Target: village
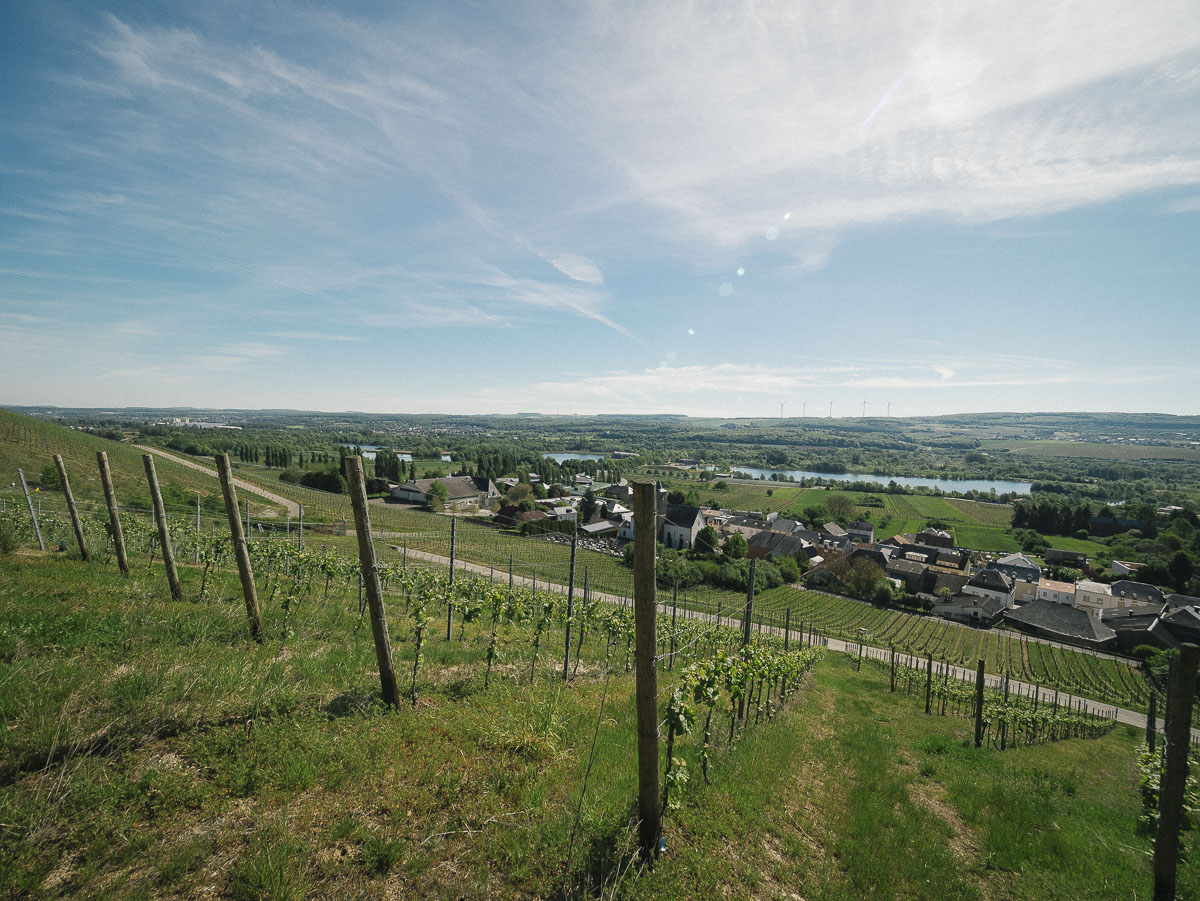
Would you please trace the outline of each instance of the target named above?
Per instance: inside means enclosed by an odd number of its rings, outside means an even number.
[[[1140,564],[1114,560],[1106,573],[1091,569],[1085,552],[1049,548],[1040,556],[1021,553],[1002,555],[954,545],[952,534],[935,527],[883,537],[869,521],[806,523],[771,513],[727,510],[687,503],[658,483],[657,537],[663,547],[678,552],[697,552],[787,564],[806,588],[847,595],[982,628],[1002,627],[1063,644],[1128,655],[1140,647],[1175,649],[1185,642],[1200,640],[1200,599],[1136,580]],[[532,471],[520,479],[455,476],[411,481],[391,487],[390,502],[428,506],[435,481],[445,487],[444,510],[488,517],[498,526],[565,540],[571,535],[590,548],[617,555],[633,538],[632,486],[624,479],[606,484],[580,472],[570,485],[545,483]]]

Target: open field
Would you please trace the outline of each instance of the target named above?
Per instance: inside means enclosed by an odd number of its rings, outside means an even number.
[[[980,442],[982,449],[1007,450],[1012,453],[1046,457],[1089,458],[1127,462],[1161,460],[1200,462],[1200,447],[1138,445],[1056,440],[1037,440],[1025,441],[1003,440],[985,440]]]
[[[869,665],[858,673],[842,655],[827,655],[787,706],[727,744],[725,726],[716,730],[710,785],[700,776],[700,724],[673,748],[692,774],[664,819],[666,853],[651,871],[630,864],[631,807],[634,794],[632,682],[618,644],[607,680],[600,634],[589,637],[577,678],[564,685],[554,664],[562,643],[561,620],[545,636],[543,663],[531,665],[531,624],[501,626],[501,656],[488,687],[482,685],[488,624],[479,620],[449,643],[433,628],[418,679],[420,703],[393,711],[381,705],[370,635],[362,626],[354,589],[337,578],[325,597],[317,584],[286,612],[261,575],[266,644],[250,642],[234,577],[222,571],[198,601],[200,570],[184,567],[185,602],[169,602],[161,576],[139,560],[132,579],[61,555],[22,554],[0,560],[0,706],[3,710],[0,881],[8,895],[144,897],[598,897],[671,899],[725,897],[1108,898],[1146,896],[1150,884],[1149,841],[1137,831],[1136,730],[1120,727],[1100,739],[1074,739],[1001,752],[966,748],[969,719],[923,715],[911,696],[888,693],[886,673]],[[404,674],[413,662],[412,622],[394,589],[387,602],[398,668]],[[1181,867],[1180,897],[1196,896],[1198,871]],[[660,663],[661,700],[682,675]]]

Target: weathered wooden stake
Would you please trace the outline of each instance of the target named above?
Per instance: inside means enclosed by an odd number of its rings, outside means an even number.
[[[982,748],[983,732],[983,712],[985,677],[985,662],[981,657],[978,661],[976,680],[975,705],[975,748]]]
[[[931,712],[932,683],[933,673],[933,667],[932,652],[927,653],[927,677],[925,693],[925,712],[928,716]]]
[[[449,575],[449,583],[452,589],[454,583],[456,550],[456,535],[457,517],[452,517],[450,552]],[[452,636],[453,613],[452,592],[447,598],[447,620],[446,641],[451,640]]]
[[[230,461],[228,454],[220,454],[215,456],[221,488],[244,597],[250,631],[252,639],[261,643],[263,639],[261,619],[253,573],[246,540],[239,515],[239,510]]]
[[[45,544],[40,529],[40,525],[32,501],[22,469],[18,468],[18,474],[27,503],[29,511],[34,527],[40,550],[45,552]]]
[[[55,454],[53,458],[59,473],[63,490],[67,503],[74,531],[83,561],[89,561],[89,556],[86,541],[75,502],[69,484],[67,472],[61,454]]]
[[[785,609],[784,636],[784,651],[787,652],[789,647],[790,627],[790,607]]]
[[[563,674],[563,680],[566,681],[569,677],[569,672],[571,645],[572,622],[574,615],[575,570],[578,533],[572,536],[567,599],[567,610],[566,617]]]
[[[742,626],[742,647],[746,647],[749,643],[752,626],[755,570],[755,560],[751,558],[750,563],[747,595],[747,599]],[[742,683],[742,690],[739,698],[738,721],[744,720],[746,705],[746,692],[748,677],[744,677]]]
[[[894,644],[890,648],[891,653],[890,660],[890,691],[895,692],[896,666],[896,650]]]
[[[647,860],[657,854],[661,827],[659,779],[658,710],[656,655],[656,548],[657,498],[654,483],[634,482],[635,562],[634,582],[635,594],[636,687],[638,736],[639,802],[639,834],[641,850]]]
[[[196,538],[194,552],[194,562],[197,566],[200,561],[200,522],[201,504],[200,493],[196,494],[196,520],[195,524]],[[290,516],[288,526],[290,536]]]
[[[106,452],[102,451],[96,453],[100,476],[110,520],[111,529],[119,568],[123,575],[129,576],[130,572],[119,517],[119,513]]]
[[[303,551],[303,531],[304,509],[303,504],[298,504],[298,527],[297,534],[298,550]]]
[[[364,578],[384,702],[398,710],[400,701],[378,571],[376,566],[361,457],[353,455],[346,458],[346,465],[360,558],[360,566]]]
[[[144,454],[143,461],[148,482],[163,555],[171,596],[176,600],[182,600],[182,591],[177,572],[167,519],[157,480],[155,466],[152,454]]]
[[[1166,757],[1159,793],[1159,818],[1154,855],[1154,901],[1168,901],[1175,898],[1175,888],[1183,799],[1188,773],[1188,757],[1192,702],[1200,657],[1200,646],[1185,642],[1181,647],[1171,692],[1170,725],[1165,739]]]
[[[1157,732],[1157,693],[1151,690],[1149,698],[1149,706],[1145,729],[1146,733],[1146,740],[1150,754],[1155,753],[1155,747]]]
[[[672,671],[675,657],[676,641],[676,637],[675,633],[678,605],[678,583],[676,582],[673,588],[673,596],[671,622],[671,627],[669,643],[669,662],[668,669]]]

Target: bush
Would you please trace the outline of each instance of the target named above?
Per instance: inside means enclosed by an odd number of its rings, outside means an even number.
[[[13,553],[26,539],[28,531],[25,520],[14,504],[0,515],[0,555],[7,555]]]
[[[345,478],[341,475],[336,466],[332,466],[328,468],[307,472],[300,478],[300,485],[329,492],[345,494],[349,492]]]

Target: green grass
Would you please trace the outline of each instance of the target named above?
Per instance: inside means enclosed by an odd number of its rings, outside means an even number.
[[[902,652],[922,657],[931,652],[935,659],[968,666],[983,656],[989,673],[1010,672],[1014,678],[1141,711],[1148,702],[1148,687],[1140,672],[1123,662],[1055,647],[1052,662],[1041,666],[1043,646],[1008,631],[980,630],[931,617],[880,608],[864,602],[788,586],[761,593],[755,600],[755,612],[766,622],[782,628],[785,610],[790,610],[791,627],[815,628],[820,634],[852,641],[860,640],[859,629],[867,630],[866,644],[885,647],[894,644]]]
[[[498,677],[482,689],[483,628],[469,625],[465,641],[430,640],[422,670],[422,704],[392,712],[380,705],[370,635],[360,628],[355,594],[336,585],[326,602],[314,593],[286,623],[278,604],[263,603],[268,644],[249,641],[234,578],[223,572],[207,601],[170,602],[160,577],[136,565],[133,579],[56,555],[23,554],[0,560],[0,760],[2,764],[0,884],[8,895],[184,896],[211,888],[230,898],[373,897],[401,889],[417,897],[558,897],[594,730],[600,725],[583,812],[568,871],[569,897],[667,898],[752,897],[1131,897],[1149,889],[1148,842],[1136,834],[1135,738],[1121,728],[1100,740],[1064,742],[998,754],[961,747],[969,721],[923,716],[913,697],[886,692],[886,675],[872,666],[858,673],[840,656],[828,656],[779,719],[749,730],[729,749],[721,727],[711,786],[699,777],[696,733],[680,738],[675,750],[693,772],[679,810],[666,815],[667,853],[651,871],[630,865],[631,815],[635,788],[633,683],[620,664],[608,687],[600,676],[600,646],[587,644],[580,677],[566,687],[554,675],[561,629],[551,633],[532,684],[528,677],[528,630],[507,627]],[[412,653],[402,605],[389,601],[396,657],[402,672]],[[184,567],[185,597],[195,597],[198,573]],[[660,697],[679,675],[660,669]]]
[[[98,437],[41,420],[0,410],[0,471],[5,477],[0,481],[7,489],[10,482],[17,482],[17,469],[22,468],[32,489],[37,486],[42,468],[53,464],[54,453],[63,456],[73,494],[83,509],[103,510],[103,495],[96,458],[97,451],[106,451],[118,500],[123,504],[135,503],[149,509],[149,496],[141,450],[131,445]],[[186,498],[185,510],[194,510],[194,499],[197,492],[220,510],[220,488],[217,480],[180,464],[155,456],[156,475],[165,495],[170,485]],[[254,516],[283,516],[281,508],[247,492]],[[15,493],[5,491],[6,503],[23,502],[18,482]],[[44,492],[58,504],[62,503],[61,490],[48,488]]]

